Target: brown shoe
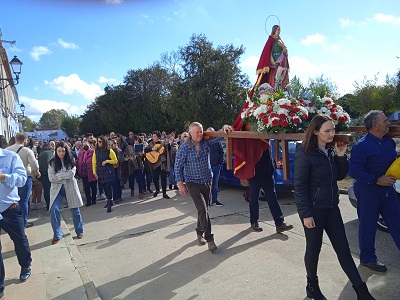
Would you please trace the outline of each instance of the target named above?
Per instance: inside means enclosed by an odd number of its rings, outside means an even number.
[[[208,244],[208,249],[210,252],[214,252],[216,249],[217,251],[217,247],[214,241],[209,241]]]
[[[54,245],[58,243],[60,241],[58,240],[52,240],[51,244]]]
[[[205,245],[206,244],[206,240],[204,239],[202,235],[197,235],[197,240],[198,238],[199,245]]]
[[[77,239],[82,239],[83,238],[83,234],[79,235],[78,234]]]
[[[263,231],[263,230],[259,225],[257,221],[256,223],[252,223],[251,226],[251,227],[254,231],[259,232]]]
[[[144,197],[144,193],[139,193],[139,199],[143,199]]]
[[[282,232],[287,231],[293,229],[293,225],[287,225],[286,223],[282,223],[282,225],[276,227],[276,232],[279,233],[284,233]]]

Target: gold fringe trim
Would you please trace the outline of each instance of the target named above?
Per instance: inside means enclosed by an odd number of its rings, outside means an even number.
[[[256,74],[262,74],[269,73],[270,69],[270,67],[266,66],[268,67],[264,67],[261,69],[256,70]]]
[[[244,160],[241,164],[234,169],[234,174],[236,174],[236,171],[243,167],[246,163]]]

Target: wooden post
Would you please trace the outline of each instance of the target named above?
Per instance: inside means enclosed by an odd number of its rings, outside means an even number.
[[[226,165],[228,170],[231,170],[233,168],[232,163],[232,138],[228,138],[227,136],[226,141]]]

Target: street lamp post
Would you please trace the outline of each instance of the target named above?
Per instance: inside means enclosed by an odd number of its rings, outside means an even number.
[[[17,113],[15,114],[18,119],[19,122],[21,123],[22,131],[24,131],[24,124],[25,118],[24,114],[25,110],[25,105],[23,104],[20,105],[21,113]]]
[[[9,63],[11,67],[12,71],[15,75],[15,78],[0,78],[1,81],[5,81],[7,82],[5,86],[2,83],[0,86],[0,90],[4,89],[10,85],[12,83],[14,84],[12,85],[17,85],[19,82],[19,77],[21,72],[21,68],[23,63],[16,57],[18,56],[14,56],[14,57]]]

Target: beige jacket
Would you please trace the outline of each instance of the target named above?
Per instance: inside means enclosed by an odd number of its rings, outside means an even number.
[[[9,147],[6,149],[14,152],[17,152],[20,147],[22,146],[21,150],[18,153],[18,154],[23,162],[24,165],[28,176],[32,176],[39,168],[38,162],[33,151],[29,148],[17,143]]]
[[[63,167],[61,171],[56,174],[53,166],[49,163],[48,173],[49,181],[51,182],[50,195],[50,203],[49,207],[51,207],[60,191],[63,184],[66,193],[66,197],[69,208],[77,208],[83,206],[83,203],[76,179],[75,180],[76,166],[68,171]]]

